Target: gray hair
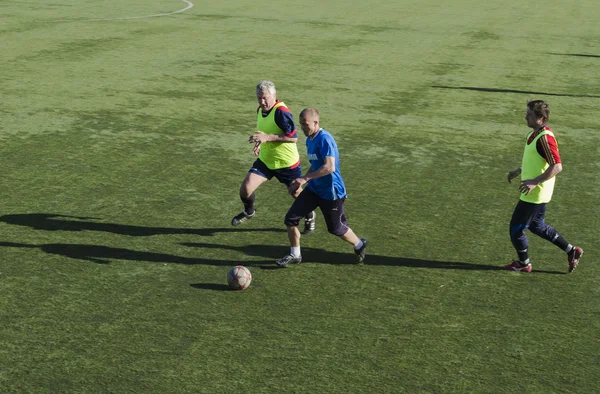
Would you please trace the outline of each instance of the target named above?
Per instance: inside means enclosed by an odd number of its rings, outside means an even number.
[[[256,93],[263,92],[267,92],[271,94],[276,94],[276,90],[275,85],[272,81],[268,80],[262,80],[257,84],[256,89]]]

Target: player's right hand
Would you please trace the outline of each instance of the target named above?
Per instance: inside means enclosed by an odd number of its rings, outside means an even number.
[[[509,172],[507,176],[508,183],[511,183],[511,181],[520,175],[521,171],[520,167],[519,169],[512,171]]]
[[[260,142],[256,142],[253,149],[253,153],[258,156],[260,152],[260,147],[261,143]]]
[[[291,196],[296,197],[299,195],[300,189],[300,185],[298,182],[292,181],[288,188],[288,191]]]

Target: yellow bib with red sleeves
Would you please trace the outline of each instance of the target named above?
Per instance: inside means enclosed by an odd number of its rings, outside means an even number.
[[[297,148],[296,143],[272,142],[266,142],[261,144],[259,158],[268,168],[272,170],[290,167],[299,162],[299,154]],[[260,109],[257,114],[257,130],[264,132],[266,134],[280,134],[284,132],[278,126],[275,121],[275,115],[276,109],[282,106],[287,108],[283,102],[278,102],[271,110],[267,117],[263,117]]]

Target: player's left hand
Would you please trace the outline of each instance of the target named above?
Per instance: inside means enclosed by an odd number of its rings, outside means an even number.
[[[261,131],[256,131],[254,134],[249,137],[249,142],[252,143],[262,143],[267,142],[268,138],[268,135]]]
[[[256,142],[254,147],[253,149],[253,153],[258,156],[260,153],[260,148],[261,150],[260,145],[262,145],[258,142]]]
[[[527,194],[533,190],[538,184],[535,180],[529,179],[530,180],[525,180],[521,182],[519,189],[521,193]]]

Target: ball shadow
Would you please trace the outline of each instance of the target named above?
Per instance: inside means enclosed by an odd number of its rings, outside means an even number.
[[[195,284],[190,284],[190,286],[196,289],[206,290],[225,291],[235,291],[228,286],[229,285],[210,283],[193,283]]]

